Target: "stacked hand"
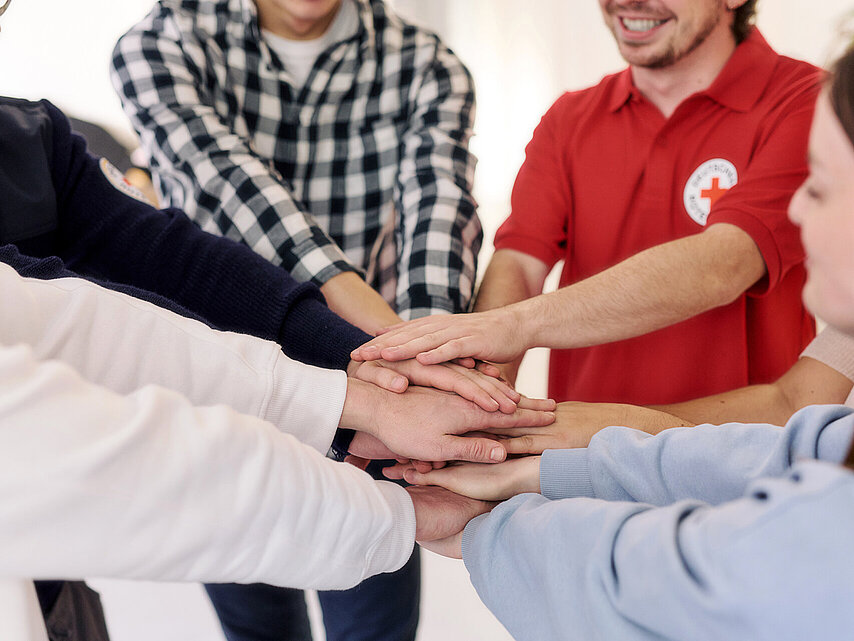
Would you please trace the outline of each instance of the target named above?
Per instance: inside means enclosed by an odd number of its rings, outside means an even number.
[[[424,365],[414,359],[391,362],[382,360],[366,361],[351,361],[347,371],[349,376],[363,381],[372,383],[392,392],[403,393],[410,384],[428,387],[454,393],[473,402],[486,411],[499,410],[504,413],[513,413],[523,397],[516,390],[497,377],[498,371],[493,365],[491,369],[484,367],[474,368],[466,367],[453,363],[445,363],[433,365]],[[522,407],[553,409],[542,404],[533,405],[523,403]]]
[[[340,426],[356,429],[349,452],[362,460],[373,458],[397,458],[401,463],[394,469],[408,469],[414,473],[440,471],[444,461],[477,461],[490,468],[505,460],[507,452],[501,443],[525,436],[554,422],[554,401],[526,399],[499,377],[497,367],[468,358],[451,358],[434,364],[404,357],[397,353],[394,360],[354,358],[348,369],[349,381]],[[491,509],[494,504],[439,487],[409,487],[409,492],[415,507],[417,526],[416,538],[422,545],[439,553],[459,557],[462,531],[470,519]],[[454,477],[446,475],[438,479],[418,477],[416,483],[434,484]]]
[[[471,519],[492,509],[494,503],[468,498],[439,487],[421,487],[413,486],[407,488],[414,505],[416,520],[416,540],[425,548],[440,554],[454,558],[461,558],[462,531]]]
[[[353,351],[350,357],[357,361],[377,360],[396,361],[414,358],[422,364],[436,364],[463,358],[471,358],[501,363],[507,363],[520,357],[530,346],[523,324],[523,317],[513,305],[484,312],[447,316],[432,316],[394,325],[382,331],[380,335]]]
[[[455,394],[422,387],[409,387],[403,394],[391,393],[368,383],[350,379],[340,426],[358,430],[350,449],[351,453],[364,458],[400,458],[434,461],[462,460],[495,463],[506,459],[506,451],[495,436],[483,434],[486,429],[495,432],[510,428],[543,426],[554,422],[554,402],[523,399],[513,413],[507,414],[497,411],[486,411],[474,403]],[[478,432],[478,436],[464,436],[472,432]]]

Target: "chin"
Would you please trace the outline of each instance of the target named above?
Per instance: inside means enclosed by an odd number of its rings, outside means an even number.
[[[841,332],[850,335],[854,335],[854,295],[844,296],[839,296],[837,291],[835,295],[818,287],[808,280],[803,293],[803,300],[808,310],[815,316]]]

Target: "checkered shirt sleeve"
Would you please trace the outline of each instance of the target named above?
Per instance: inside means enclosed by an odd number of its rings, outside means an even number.
[[[149,156],[156,181],[166,203],[183,208],[202,228],[245,242],[259,254],[291,271],[295,278],[321,284],[345,270],[360,271],[403,318],[466,310],[472,295],[482,232],[471,193],[475,160],[468,150],[474,114],[473,82],[464,66],[435,36],[399,21],[380,1],[357,0],[364,27],[359,40],[341,43],[321,55],[303,89],[294,88],[261,39],[257,24],[246,18],[246,0],[165,0],[116,44],[112,68],[113,82]]]
[[[474,95],[470,76],[452,53],[437,41],[434,51],[424,58],[421,84],[413,92],[413,113],[403,139],[403,152],[394,199],[397,211],[401,212],[397,241],[400,248],[398,259],[400,270],[397,282],[396,303],[403,316],[413,318],[442,312],[449,313],[465,311],[472,296],[476,269],[476,257],[482,241],[482,230],[476,212],[476,204],[471,194],[476,159],[467,149],[473,123]]]

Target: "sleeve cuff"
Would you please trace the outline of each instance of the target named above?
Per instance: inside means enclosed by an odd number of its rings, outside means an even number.
[[[576,449],[550,450],[543,452],[540,465],[540,480],[541,492],[544,497],[555,500],[559,499],[581,497],[595,497],[590,474],[588,451],[585,447]]]
[[[736,226],[749,235],[759,249],[766,266],[766,275],[750,288],[747,293],[754,297],[761,297],[772,291],[784,276],[784,269],[789,269],[784,264],[780,249],[772,231],[758,218],[748,213],[730,209],[725,209],[719,212],[713,212],[707,223],[707,228],[716,223],[726,223]]]
[[[393,572],[401,568],[410,558],[415,542],[415,518],[414,507],[408,494],[402,487],[387,481],[377,481],[376,486],[386,499],[391,510],[391,518],[392,526],[386,535],[379,540],[370,556],[366,569],[366,577],[381,573]]]
[[[295,363],[283,354],[279,354],[274,373],[272,389],[266,411],[262,417],[277,427],[280,431],[291,435],[324,455],[328,452],[336,432],[346,398],[347,378],[344,372]],[[300,368],[296,390],[292,382],[295,378],[293,370],[295,365]]]
[[[472,563],[475,556],[473,550],[474,544],[474,540],[480,527],[485,523],[486,518],[490,517],[488,512],[472,519],[464,528],[462,542],[462,556],[465,566],[471,575],[472,569],[470,563]]]
[[[559,248],[548,246],[540,240],[525,236],[506,234],[502,234],[500,228],[496,235],[494,242],[495,251],[506,249],[514,250],[531,256],[538,259],[546,264],[550,269],[560,260],[565,257]]]
[[[286,354],[294,359],[321,367],[345,370],[350,362],[350,353],[372,337],[335,314],[322,301],[311,298],[307,298],[292,306],[279,332],[279,341]]]

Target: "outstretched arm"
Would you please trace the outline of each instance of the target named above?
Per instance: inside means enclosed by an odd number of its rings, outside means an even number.
[[[828,595],[845,594],[847,578],[838,569],[850,556],[848,541],[837,525],[852,520],[850,472],[837,466],[809,461],[797,464],[785,478],[758,480],[732,501],[714,508],[698,501],[681,501],[658,509],[645,504],[585,499],[554,501],[532,494],[518,496],[471,522],[465,529],[461,552],[480,598],[519,641],[571,639],[623,639],[632,641],[668,639],[801,638],[844,638],[850,629],[851,617],[847,609],[833,606]]]
[[[348,589],[372,574],[398,569],[410,556],[415,528],[412,504],[403,489],[388,483],[377,483],[351,466],[334,463],[265,422],[221,406],[197,409],[176,393],[150,385],[124,397],[83,379],[64,363],[38,361],[27,346],[0,346],[0,504],[0,543],[5,551],[0,560],[0,576],[26,576],[38,578],[98,576],[155,580],[226,582],[261,582],[299,588]]]
[[[691,428],[672,429],[655,436],[623,427],[608,427],[593,438],[589,447],[567,450],[548,450],[541,455],[509,460],[499,465],[458,464],[437,470],[421,472],[401,466],[389,474],[417,484],[436,484],[465,495],[486,500],[501,500],[522,492],[539,492],[551,499],[584,497],[665,505],[684,499],[695,499],[714,504],[738,498],[756,478],[780,476],[798,458],[817,458],[836,463],[843,459],[854,429],[854,416],[850,409],[840,406],[814,406],[797,413],[785,428],[764,424],[703,425]]]
[[[563,349],[583,347],[620,340],[648,333],[733,301],[765,274],[765,266],[759,249],[748,234],[734,225],[722,223],[708,228],[705,232],[650,248],[594,276],[564,288],[495,310],[463,316],[426,318],[396,326],[353,352],[354,358],[395,360],[416,357],[422,363],[435,363],[465,357],[500,362],[511,362],[533,346]]]

